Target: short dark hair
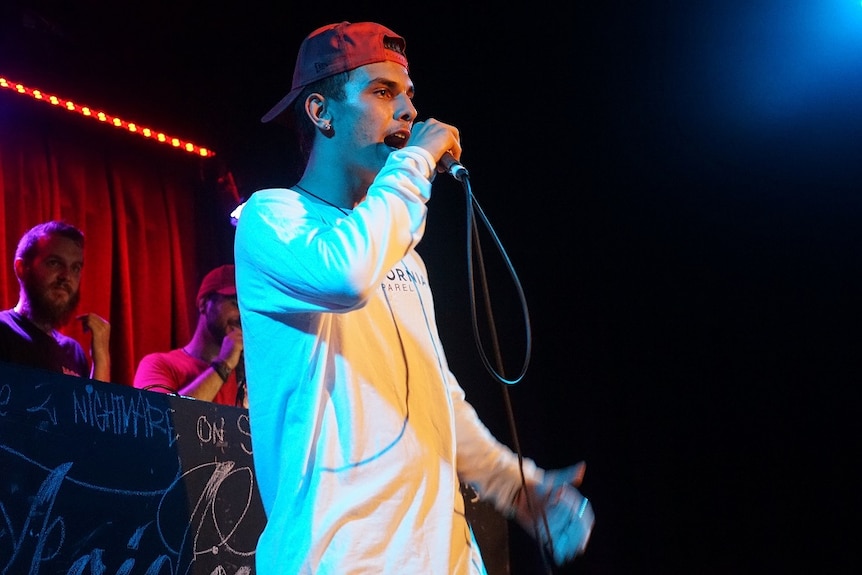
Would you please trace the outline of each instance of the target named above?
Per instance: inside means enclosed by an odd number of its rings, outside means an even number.
[[[15,254],[15,259],[21,259],[26,264],[30,264],[36,255],[38,241],[44,236],[55,235],[67,238],[74,242],[82,249],[84,248],[84,233],[76,227],[63,221],[54,220],[36,225],[27,231],[20,239]]]
[[[301,156],[301,163],[303,167],[307,164],[315,136],[316,126],[308,120],[304,110],[306,98],[312,93],[319,93],[326,97],[342,102],[346,97],[345,87],[349,78],[351,70],[321,79],[306,86],[293,103],[289,120],[296,136],[298,148]]]

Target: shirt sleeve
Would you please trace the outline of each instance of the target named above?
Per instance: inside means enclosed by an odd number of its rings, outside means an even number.
[[[159,354],[149,354],[142,358],[135,373],[133,384],[135,388],[164,393],[178,393],[177,385],[166,363]]]
[[[479,418],[474,408],[466,399],[464,390],[456,380],[455,376],[449,372],[449,386],[455,412],[457,441],[457,469],[460,479],[474,488],[482,500],[489,502],[501,513],[506,514],[510,512],[512,503],[522,483],[518,457],[515,452],[495,438]],[[543,472],[532,459],[522,458],[525,479],[529,482],[541,481]]]
[[[424,234],[427,210],[426,203],[430,197],[433,159],[423,148],[409,146],[392,152],[362,201],[347,214],[288,189],[272,189],[255,192],[244,206],[237,224],[235,247],[238,289],[247,296],[242,299],[250,311],[268,314],[314,312],[346,312],[363,306],[377,286],[381,277],[400,259],[418,244]]]

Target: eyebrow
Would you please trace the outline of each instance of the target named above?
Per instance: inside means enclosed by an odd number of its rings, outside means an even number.
[[[53,253],[49,253],[44,257],[44,261],[47,262],[57,261],[67,265],[73,266],[78,265],[83,268],[84,264],[84,260],[72,260],[67,262],[64,256],[57,254]]]
[[[383,77],[370,78],[367,86],[372,87],[376,85],[383,85],[393,91],[397,91],[400,86],[400,82],[387,79]],[[406,89],[408,96],[412,98],[415,94],[415,87],[411,84],[407,84]]]

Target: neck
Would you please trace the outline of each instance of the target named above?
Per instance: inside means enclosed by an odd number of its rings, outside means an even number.
[[[321,163],[321,159],[313,153],[302,176],[297,184],[315,196],[340,208],[351,210],[364,199],[375,174],[362,175],[348,172],[344,170],[334,171],[331,166],[338,164],[336,160],[328,161]]]
[[[28,302],[25,300],[20,300],[13,309],[17,313],[27,319],[41,330],[48,334],[53,334],[53,333],[57,327],[53,322],[41,319],[37,314],[35,314]]]

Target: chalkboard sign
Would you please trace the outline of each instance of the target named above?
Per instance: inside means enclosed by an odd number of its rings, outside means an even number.
[[[0,362],[0,575],[253,575],[255,545],[266,521],[253,470],[248,410],[43,371]],[[508,533],[505,519],[464,487],[466,512],[486,561],[489,575],[508,575]]]
[[[246,410],[0,363],[0,575],[71,574],[196,574],[241,575],[254,573],[255,546],[265,520],[253,473],[248,415]]]

